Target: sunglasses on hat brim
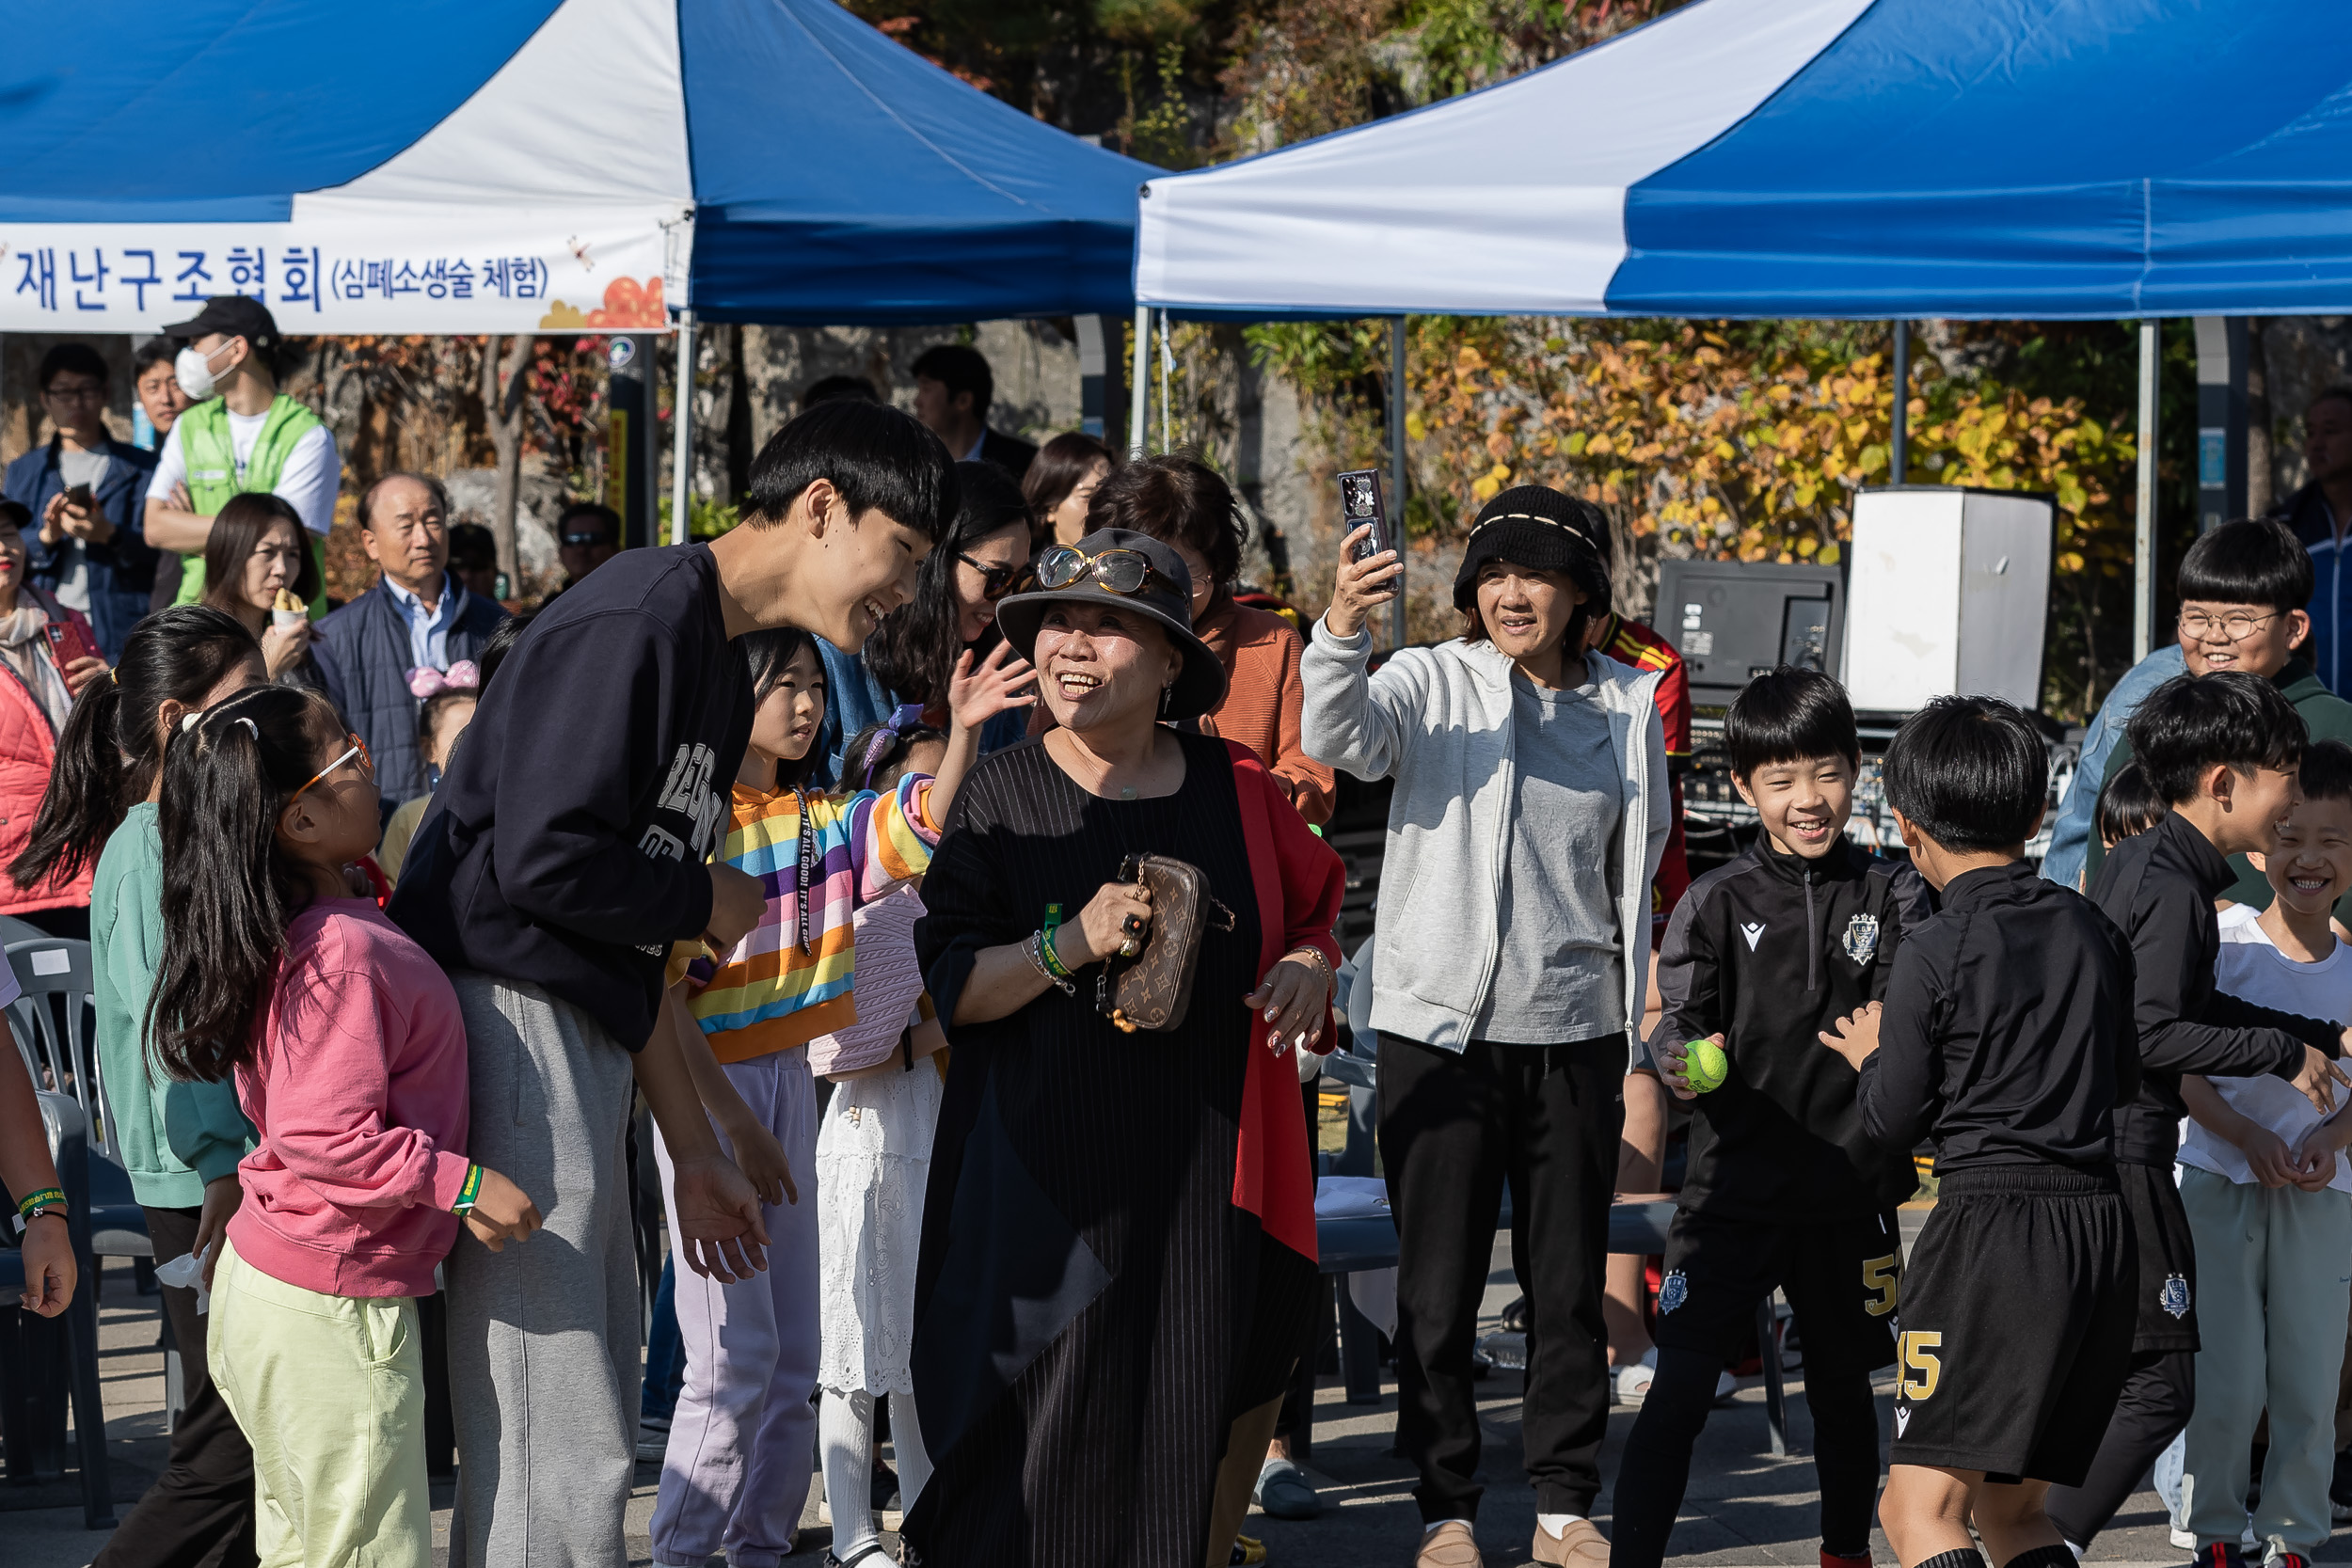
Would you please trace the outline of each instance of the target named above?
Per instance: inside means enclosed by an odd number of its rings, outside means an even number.
[[[1042,553],[1034,564],[1038,587],[1056,592],[1090,578],[1097,585],[1113,594],[1133,596],[1155,586],[1183,597],[1189,597],[1181,586],[1158,571],[1148,556],[1137,550],[1121,547],[1108,548],[1090,558],[1073,546],[1057,546]]]

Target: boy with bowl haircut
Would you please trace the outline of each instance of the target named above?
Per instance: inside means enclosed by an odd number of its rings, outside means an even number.
[[[2312,625],[2305,607],[2313,600],[2313,561],[2291,529],[2274,520],[2239,520],[2225,523],[2201,535],[2184,556],[2176,579],[2180,603],[2178,636],[2187,673],[2198,676],[2234,672],[2259,676],[2273,685],[2303,721],[2311,739],[2352,740],[2352,705],[2321,682],[2310,664]],[[2267,879],[2240,854],[2231,858],[2233,879],[2221,895],[2234,902],[2265,907],[2272,896]],[[2125,733],[2107,755],[2101,783],[2113,779],[2136,755],[2125,720]],[[2085,851],[2083,887],[2094,885],[2108,849],[2094,837]],[[2352,921],[2352,898],[2348,898],[2338,917]]]
[[[2202,1268],[2204,1324],[2215,1329],[2196,1355],[2198,1400],[2185,1432],[2185,1519],[2207,1568],[2237,1568],[2248,1499],[2249,1447],[2266,1407],[2270,1438],[2253,1525],[2270,1568],[2302,1568],[2331,1532],[2328,1492],[2337,1385],[2344,1346],[2348,1299],[2344,1259],[2352,1255],[2352,1171],[2335,1152],[2352,1133],[2352,1117],[2323,1122],[2309,1100],[2275,1077],[2217,1078],[2185,1074],[2179,1087],[2193,1120],[2179,1150],[2181,1198]],[[2226,993],[2330,1020],[2352,1020],[2352,951],[2332,934],[2330,906],[2352,886],[2352,747],[2321,740],[2303,752],[2297,802],[2280,825],[2263,868],[2277,896],[2264,912],[2240,904],[2222,918],[2216,982]]]
[[[2143,1067],[2138,1090],[2116,1113],[2114,1156],[2140,1256],[2134,1367],[2086,1479],[2052,1492],[2048,1514],[2076,1548],[2088,1547],[2188,1420],[2194,1405],[2194,1356],[2199,1347],[2194,1243],[2174,1179],[2183,1073],[2240,1077],[2271,1074],[2289,1081],[2323,1110],[2332,1109],[2342,1025],[2266,1007],[2215,989],[2219,942],[2214,903],[2235,879],[2228,856],[2269,849],[2275,826],[2292,807],[2306,736],[2302,719],[2273,682],[2241,671],[2175,677],[2151,694],[2135,713],[2127,731],[2133,753],[2169,814],[2153,830],[2119,842],[2092,880],[2089,895],[2128,936],[2135,961],[2135,1016]]]
[[[1855,722],[1843,689],[1826,673],[1785,667],[1751,681],[1725,716],[1725,736],[1738,789],[1761,818],[1756,843],[1696,881],[1675,910],[1657,969],[1662,1009],[1647,1048],[1661,1076],[1679,1099],[1693,1100],[1685,1043],[1707,1037],[1728,1057],[1726,1081],[1696,1098],[1689,1169],[1670,1234],[1656,1317],[1657,1373],[1626,1449],[1614,1494],[1612,1564],[1652,1568],[1662,1560],[1721,1370],[1775,1287],[1787,1291],[1804,1346],[1807,1402],[1815,1424],[1824,1568],[1868,1563],[1871,1505],[1878,1484],[1878,1431],[1869,1373],[1892,1362],[1901,1261],[1893,1209],[1917,1185],[1907,1148],[1883,1148],[1867,1134],[1855,1104],[1853,1073],[1818,1047],[1820,1029],[1881,996],[1904,931],[1928,915],[1927,888],[1910,868],[1874,856],[1843,837],[1860,762]]]
[[[1901,1306],[1895,1435],[1880,1520],[1903,1568],[1983,1568],[1968,1529],[1971,1518],[1995,1568],[2073,1568],[2074,1560],[2042,1512],[2050,1483],[2079,1481],[2129,1366],[2137,1253],[2111,1158],[2114,1107],[2137,1088],[2139,1054],[2131,1015],[2132,964],[2124,936],[2081,895],[2044,880],[2023,859],[2046,800],[2047,757],[2040,735],[2014,706],[1988,697],[1943,697],[1907,720],[1891,743],[1883,768],[1889,802],[1918,873],[1943,895],[1941,911],[1905,937],[1883,998],[1819,1037],[1858,1070],[1857,1098],[1865,1126],[1889,1150],[1908,1150],[1925,1134],[1935,1143],[1940,1198],[1912,1253]]]

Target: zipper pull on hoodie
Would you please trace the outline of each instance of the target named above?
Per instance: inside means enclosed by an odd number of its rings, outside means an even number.
[[[1808,974],[1807,985],[1808,993],[1818,990],[1820,942],[1815,890],[1817,864],[1808,859],[1803,866],[1801,874],[1804,889],[1807,918],[1807,933],[1806,947]]]

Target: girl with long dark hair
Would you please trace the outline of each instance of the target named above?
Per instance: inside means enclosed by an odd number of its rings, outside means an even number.
[[[148,1053],[143,1024],[164,942],[161,851],[157,821],[164,741],[186,718],[265,678],[260,650],[242,626],[216,610],[187,605],[149,616],[127,640],[117,670],[83,689],[67,721],[30,838],[10,873],[26,885],[87,876],[94,863],[89,922],[97,1049],[115,1140],[159,1261],[206,1253],[241,1201],[236,1168],[254,1134],[229,1083],[169,1082]],[[96,1559],[105,1568],[204,1560],[242,1568],[255,1562],[252,1453],[198,1354],[183,1369],[183,1411],[171,1430],[169,1465]],[[181,1346],[201,1347],[207,1332],[193,1288],[164,1287],[163,1305]]]
[[[164,925],[172,934],[148,1010],[157,1056],[175,1078],[233,1079],[259,1142],[238,1169],[250,1201],[229,1223],[214,1274],[207,1364],[225,1402],[254,1446],[259,1550],[264,1560],[428,1564],[433,1554],[423,1439],[423,1369],[415,1298],[434,1291],[434,1271],[463,1223],[494,1250],[538,1228],[538,1210],[510,1180],[468,1160],[467,1041],[455,994],[442,971],[369,899],[348,896],[344,868],[373,848],[380,818],[371,760],[321,694],[261,684],[185,719],[167,744],[160,814]]]
[[[1094,493],[1120,466],[1117,457],[1103,441],[1082,432],[1066,432],[1046,442],[1023,476],[1021,488],[1033,512],[1037,549],[1056,544],[1073,545],[1094,526],[1089,519],[1089,503]]]
[[[829,689],[826,721],[819,741],[826,763],[818,777],[828,781],[843,775],[842,745],[855,731],[886,719],[899,705],[914,704],[935,728],[947,726],[949,689],[960,657],[967,649],[984,658],[998,642],[993,630],[997,601],[1022,584],[1030,551],[1033,515],[1013,479],[993,463],[966,462],[956,465],[962,503],[948,532],[922,562],[914,600],[885,617],[858,656],[847,656],[819,641]],[[1026,712],[1009,711],[1000,715],[980,736],[980,754],[985,755],[1024,738]]]

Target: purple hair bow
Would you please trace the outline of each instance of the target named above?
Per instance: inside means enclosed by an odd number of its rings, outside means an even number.
[[[907,731],[922,725],[924,709],[918,703],[898,705],[870,741],[860,772],[861,776],[869,778],[893,741],[903,736]]]
[[[423,666],[410,670],[405,680],[413,696],[420,700],[429,699],[445,691],[477,692],[480,686],[479,667],[473,660],[460,660],[452,664],[446,673]]]

